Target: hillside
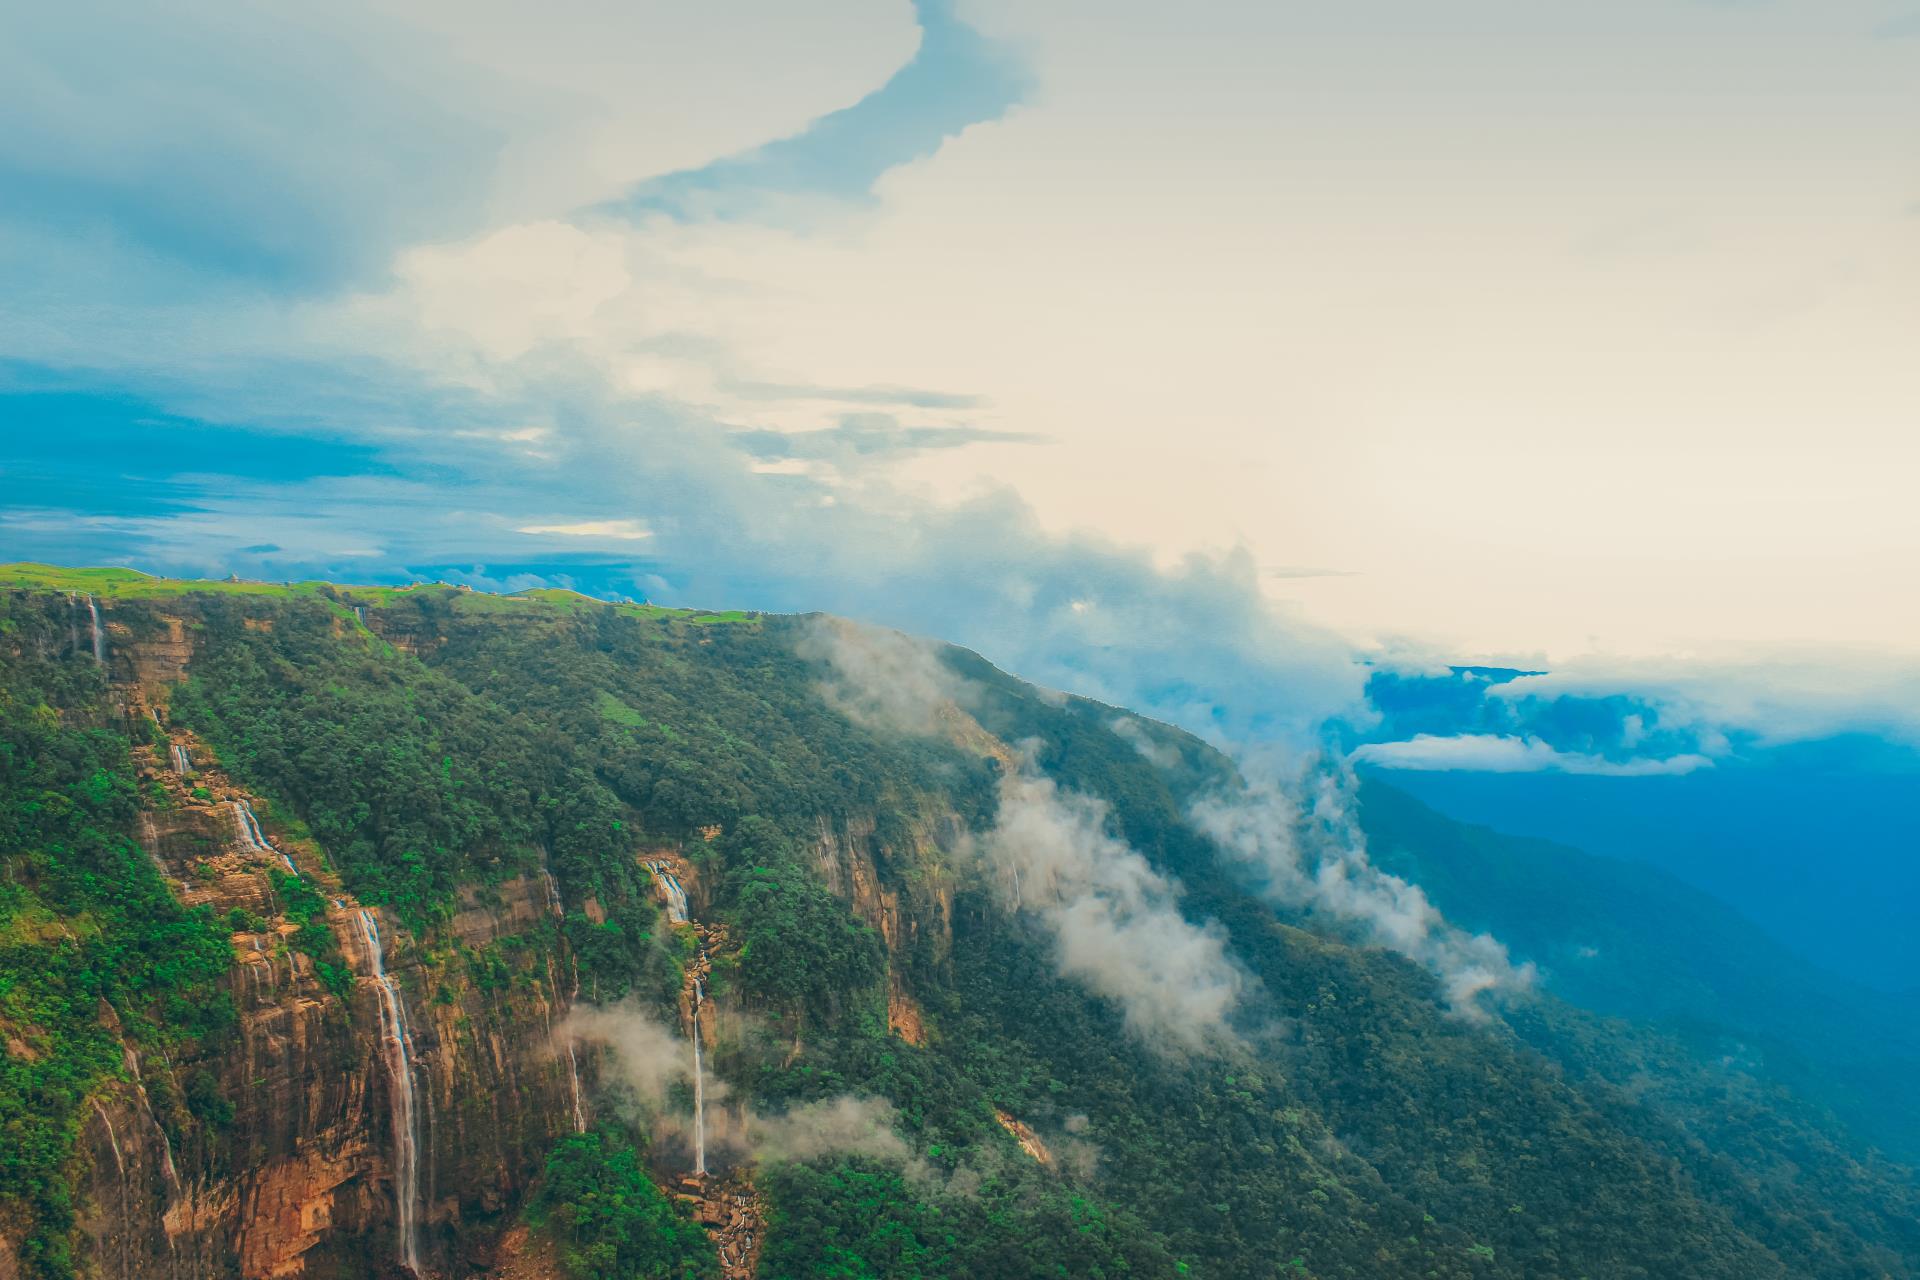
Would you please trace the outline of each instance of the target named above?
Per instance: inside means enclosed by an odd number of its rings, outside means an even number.
[[[1104,1277],[1905,1277],[1920,1274],[1920,1191],[1816,1105],[1672,1032],[1609,1016],[1663,1017],[1594,989],[1543,987],[1470,1016],[1427,968],[1318,917],[1272,907],[1194,819],[1195,804],[1239,785],[1234,763],[1191,736],[1111,707],[1034,689],[961,650],[922,646],[822,619],[616,606],[569,594],[170,582],[119,571],[0,568],[0,1277],[433,1274]],[[1482,894],[1533,874],[1525,859],[1461,854],[1486,839],[1375,787],[1362,811],[1392,866],[1436,877],[1436,900],[1466,924],[1506,930],[1525,914]],[[1544,964],[1566,930],[1507,940]],[[1019,819],[1031,861],[1001,858]],[[1575,904],[1606,930],[1614,902]]]
[[[1390,785],[1370,784],[1365,793],[1377,861],[1421,884],[1447,914],[1467,928],[1489,930],[1550,970],[1553,992],[1588,1009],[1663,1028],[1707,1060],[1734,1058],[1747,1070],[1784,1083],[1842,1116],[1857,1133],[1908,1163],[1920,1158],[1920,1105],[1910,1085],[1920,1074],[1920,1001],[1879,992],[1817,968],[1724,904],[1647,865],[1589,854],[1544,840],[1512,838],[1482,827],[1448,821]]]

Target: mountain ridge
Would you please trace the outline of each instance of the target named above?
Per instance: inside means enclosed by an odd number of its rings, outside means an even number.
[[[114,806],[135,849],[142,813],[200,812],[159,749],[184,744],[253,800],[272,841],[377,909],[400,950],[402,1007],[424,1027],[419,1071],[436,1117],[470,1106],[483,1044],[460,1024],[496,1026],[514,1074],[541,1087],[488,1091],[513,1105],[505,1183],[468,1174],[422,1202],[426,1267],[458,1275],[487,1258],[540,1185],[612,1186],[627,1141],[664,1187],[684,1168],[684,1084],[630,1104],[631,1063],[602,1045],[581,1064],[599,1147],[569,1146],[574,1111],[559,1058],[528,1022],[594,996],[676,1025],[694,936],[665,918],[642,852],[671,846],[700,886],[698,912],[728,934],[711,962],[712,1013],[697,1027],[744,1136],[732,1159],[770,1195],[761,1274],[987,1274],[1867,1276],[1915,1273],[1911,1180],[1761,1084],[1710,1074],[1685,1050],[1539,995],[1482,1027],[1448,1012],[1432,973],[1329,922],[1262,903],[1188,817],[1193,798],[1232,775],[1232,762],[1181,731],[1088,700],[1044,694],[963,651],[931,647],[937,667],[889,673],[966,681],[965,715],[921,736],[884,725],[886,708],[825,696],[835,672],[807,650],[807,619],[482,595],[453,589],[154,587],[100,597],[102,661],[58,578],[20,582],[4,570],[9,733],[128,756]],[[1131,1027],[1125,1002],[1064,965],[1060,945],[978,860],[1018,757],[1064,796],[1096,802],[1102,836],[1177,887],[1181,917],[1214,935],[1247,976],[1239,1049],[1167,1052]],[[315,1008],[339,1057],[365,1063],[333,1114],[363,1116],[339,1199],[308,1246],[277,1262],[316,1276],[393,1266],[397,1181],[369,964],[351,945],[350,911],[324,902],[304,922],[276,917],[296,987],[250,1009],[268,1020]],[[232,1171],[237,1144],[291,1165],[304,1137],[232,1119],[231,1030],[172,1027],[162,1005],[128,988],[109,1003],[160,1012],[127,1046],[167,1048],[175,1094],[149,1129],[192,1159],[179,1176],[220,1214],[155,1219],[145,1269],[188,1239],[212,1258],[233,1256],[267,1190]],[[121,875],[158,860],[180,881],[289,887],[230,835],[151,847]],[[887,1116],[859,1140],[802,1154],[750,1136],[839,1099],[861,1099]],[[77,921],[44,843],[20,838],[3,851],[34,897],[9,917]],[[58,1274],[58,1250],[10,1179],[0,1228],[25,1274]],[[634,1274],[705,1274],[720,1262],[665,1226],[620,1240],[680,1239],[675,1257],[636,1262]],[[124,1073],[108,1071],[70,1096],[76,1139],[94,1145],[89,1099],[126,1098]],[[583,1259],[618,1226],[549,1217],[540,1228]],[[99,1145],[71,1190],[79,1208],[113,1198]],[[443,1128],[426,1135],[428,1161],[471,1170],[474,1156]],[[1046,1168],[1009,1133],[1002,1114],[1066,1157]],[[258,929],[217,933],[236,972]],[[333,992],[325,933],[357,976]],[[1717,1110],[1723,1117],[1709,1147],[1687,1134]],[[16,941],[4,964],[39,958],[41,941]],[[161,884],[190,921],[208,905]],[[135,1080],[165,1092],[149,1052]],[[1631,1078],[1651,1069],[1663,1089],[1636,1093]],[[559,914],[531,886],[552,874]],[[1769,1158],[1780,1141],[1794,1144],[1797,1168]],[[111,1239],[80,1260],[109,1265]]]

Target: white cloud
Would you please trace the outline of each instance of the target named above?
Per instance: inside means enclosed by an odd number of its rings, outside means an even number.
[[[649,539],[654,534],[644,523],[630,519],[598,520],[518,527],[515,532],[531,535],[554,535],[572,537],[609,539],[627,541]]]
[[[1544,674],[1519,678],[1490,690],[1488,696],[1503,699],[1627,696],[1658,706],[1662,728],[1686,728],[1724,751],[1724,737],[1735,731],[1749,731],[1769,745],[1852,732],[1879,734],[1920,746],[1920,661],[1844,648],[1784,651],[1772,655],[1728,654],[1715,657],[1632,661],[1602,658],[1575,659]]]
[[[1260,776],[1242,789],[1205,797],[1193,807],[1192,818],[1230,861],[1238,864],[1270,902],[1316,913],[1361,930],[1368,940],[1427,966],[1439,977],[1448,1006],[1465,1018],[1484,1017],[1482,994],[1511,995],[1530,990],[1537,976],[1532,963],[1514,964],[1504,945],[1488,934],[1470,934],[1448,923],[1419,886],[1374,867],[1352,803],[1353,777],[1345,767],[1315,767],[1296,788]]]
[[[1708,757],[1693,752],[1668,758],[1613,761],[1594,755],[1561,751],[1538,739],[1505,735],[1477,734],[1450,736],[1419,734],[1409,740],[1364,744],[1351,753],[1350,759],[1384,768],[1428,771],[1451,770],[1494,772],[1555,772],[1626,777],[1684,774],[1713,765]]]
[[[866,725],[922,737],[939,732],[941,713],[947,706],[972,702],[972,688],[944,665],[935,643],[885,628],[872,627],[832,617],[815,618],[795,644],[800,657],[824,662],[832,675],[819,689],[823,698],[851,719]]]
[[[1061,974],[1120,1005],[1129,1029],[1155,1048],[1179,1053],[1236,1043],[1228,1021],[1252,980],[1228,952],[1225,932],[1212,922],[1197,926],[1181,914],[1179,886],[1154,871],[1140,854],[1107,832],[1107,807],[1095,799],[1064,792],[1046,777],[1027,771],[1003,779],[996,823],[978,843],[1003,902],[1038,919],[1052,935]]]

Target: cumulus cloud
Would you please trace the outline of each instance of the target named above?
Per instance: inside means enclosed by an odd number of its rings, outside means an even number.
[[[1060,973],[1121,1006],[1128,1028],[1150,1045],[1171,1051],[1193,1051],[1235,1042],[1228,1020],[1252,980],[1228,953],[1225,932],[1215,924],[1195,925],[1180,912],[1180,887],[1154,871],[1140,854],[1107,832],[1107,808],[1098,800],[1061,791],[1052,780],[1028,770],[1002,779],[997,822],[977,843],[1005,904],[1040,921],[1052,936]]]
[[[837,613],[962,642],[1032,679],[1147,711],[1206,733],[1238,737],[1309,733],[1326,712],[1357,702],[1361,673],[1344,643],[1263,599],[1258,565],[1244,550],[1158,563],[1148,549],[1049,530],[1011,489],[937,501],[875,470],[892,459],[1032,438],[994,426],[978,395],[863,378],[880,367],[760,359],[741,300],[779,291],[759,255],[808,252],[789,229],[754,222],[784,192],[861,207],[878,180],[1017,102],[1026,82],[1017,57],[970,29],[943,0],[906,8],[870,0],[800,23],[776,6],[757,6],[719,68],[717,22],[680,12],[603,16],[614,42],[687,51],[637,80],[595,40],[516,22],[504,6],[424,9],[402,40],[388,18],[351,6],[314,19],[327,33],[309,42],[248,26],[214,39],[198,18],[155,38],[201,40],[218,100],[279,49],[291,60],[293,104],[244,139],[192,117],[200,90],[165,95],[168,138],[212,139],[206,154],[167,167],[172,174],[218,171],[223,185],[299,214],[249,225],[309,227],[355,209],[356,237],[294,234],[289,247],[351,243],[356,265],[294,263],[286,277],[358,286],[210,294],[197,283],[124,270],[92,240],[67,238],[53,254],[20,241],[10,310],[0,307],[0,357],[86,371],[83,382],[149,398],[120,406],[129,419],[172,413],[171,441],[242,423],[249,437],[302,441],[297,464],[233,485],[225,448],[206,471],[188,475],[166,460],[132,475],[94,469],[36,507],[0,510],[19,551],[52,559],[108,559],[181,573],[521,580],[529,536],[545,538],[553,575],[571,577],[564,556],[627,557],[620,591],[665,602]],[[406,123],[371,152],[329,133],[293,174],[252,154],[291,128],[283,116],[333,120],[306,97],[325,88]],[[720,96],[710,82],[756,83],[752,107],[695,113],[688,132],[706,151],[616,123],[647,107],[656,76],[694,103]],[[389,74],[428,32],[446,47],[429,62],[447,121],[391,102],[418,81]],[[674,176],[628,186],[627,219],[554,203],[556,190],[601,208],[616,170]],[[219,220],[241,208],[200,200],[219,215],[191,229],[196,243],[243,245]],[[797,25],[833,51],[825,66],[789,57]],[[41,16],[49,45],[36,77],[62,69],[60,16]],[[20,207],[44,206],[46,227],[70,225],[60,201],[28,184]],[[180,205],[141,189],[112,205],[132,216]],[[444,168],[452,186],[427,193],[390,173]],[[106,163],[92,149],[66,147],[62,164]],[[137,95],[149,77],[111,77],[115,93]],[[101,102],[132,129],[148,114]],[[306,200],[310,178],[340,198]],[[550,182],[509,181],[547,164]],[[65,422],[35,421],[53,439]]]
[[[1489,698],[1515,706],[1561,700],[1612,701],[1656,708],[1663,725],[1691,734],[1707,755],[1723,754],[1741,737],[1766,746],[1863,731],[1920,746],[1920,663],[1880,653],[1837,653],[1830,650],[1815,654],[1784,652],[1772,656],[1655,662],[1588,659],[1561,664],[1552,671],[1525,675],[1489,691]]]
[[[1360,930],[1367,940],[1428,966],[1440,979],[1448,1005],[1470,1019],[1485,1016],[1477,999],[1484,993],[1517,993],[1531,988],[1536,976],[1532,963],[1515,965],[1503,945],[1487,934],[1469,934],[1449,924],[1418,886],[1372,865],[1354,806],[1352,773],[1342,766],[1321,766],[1292,790],[1269,778],[1246,785],[1241,791],[1205,797],[1194,805],[1192,819],[1273,903],[1309,912]]]
[[[1351,752],[1349,759],[1386,768],[1429,771],[1454,770],[1493,772],[1556,772],[1619,777],[1672,776],[1712,767],[1712,761],[1704,755],[1689,753],[1663,758],[1614,761],[1595,755],[1561,751],[1538,739],[1490,734],[1441,735],[1419,734],[1409,740],[1364,744]]]

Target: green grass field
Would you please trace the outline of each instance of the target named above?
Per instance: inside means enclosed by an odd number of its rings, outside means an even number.
[[[86,593],[102,599],[156,599],[196,593],[211,593],[268,597],[315,596],[330,585],[319,580],[295,583],[165,578],[121,567],[65,567],[26,562],[0,565],[0,589]],[[536,588],[504,596],[441,583],[420,583],[407,586],[333,586],[334,592],[346,602],[372,608],[385,608],[415,592],[434,592],[454,595],[457,610],[476,613],[531,611],[545,608],[571,613],[610,606],[608,602],[563,588]],[[761,615],[745,611],[689,609],[623,602],[610,604],[622,614],[638,618],[702,625],[757,623]]]

